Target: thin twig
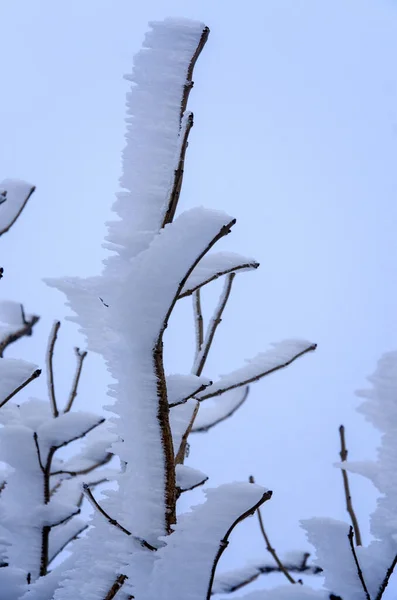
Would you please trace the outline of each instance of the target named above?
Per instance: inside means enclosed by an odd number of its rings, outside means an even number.
[[[234,406],[231,410],[222,416],[218,418],[211,423],[204,426],[198,427],[192,427],[191,432],[194,433],[198,433],[207,432],[213,427],[227,419],[231,417],[243,404],[246,400],[248,396],[249,392],[249,387],[248,385],[243,396],[239,403]]]
[[[200,402],[209,398],[215,397],[233,389],[252,383],[259,380],[264,377],[272,373],[285,368],[304,355],[315,350],[317,348],[317,344],[312,344],[300,352],[284,363],[280,364],[265,371],[257,375],[244,380],[237,383],[220,388],[213,392],[209,392],[205,395],[201,395],[198,399]]]
[[[229,528],[226,533],[224,537],[220,540],[220,544],[212,566],[209,582],[207,590],[206,600],[210,600],[212,593],[212,589],[217,566],[222,555],[228,545],[228,540],[232,532],[236,526],[246,518],[251,515],[255,513],[260,506],[265,502],[270,499],[272,495],[272,491],[268,491],[263,494],[261,499],[252,507],[246,511],[235,520]]]
[[[32,329],[39,320],[38,316],[34,315],[28,320],[26,319],[23,307],[21,304],[22,322],[23,324],[20,328],[6,336],[0,343],[0,357],[3,357],[4,352],[7,347],[11,344],[17,341],[21,338],[25,336],[32,336]]]
[[[196,343],[195,356],[195,361],[196,361],[202,347],[204,339],[203,326],[203,317],[202,313],[201,300],[200,289],[193,293],[193,306],[195,329],[195,339]]]
[[[55,322],[50,333],[48,348],[47,353],[47,374],[48,390],[52,412],[55,418],[59,416],[59,412],[57,406],[56,398],[55,394],[54,377],[53,361],[55,342],[56,344],[57,336],[58,332],[61,325],[60,321],[55,321]]]
[[[84,360],[87,355],[87,351],[82,351],[82,353],[78,347],[74,348],[77,359],[77,363],[76,370],[71,390],[67,404],[63,412],[66,413],[70,411],[77,394],[78,387],[83,365]]]
[[[51,476],[66,475],[73,477],[81,475],[85,475],[102,466],[108,463],[113,457],[113,453],[108,452],[104,458],[90,466],[83,469],[78,470],[74,471],[61,469],[51,473]]]
[[[362,543],[362,540],[358,522],[353,506],[352,501],[347,471],[342,468],[341,470],[346,502],[346,509],[351,519],[352,525],[354,530],[356,545],[361,547]],[[345,434],[345,428],[342,424],[339,428],[340,440],[341,445],[340,456],[342,462],[346,462],[348,455],[348,451],[346,447]]]
[[[214,585],[213,594],[223,594],[232,593],[239,590],[257,579],[262,575],[283,572],[277,565],[260,564],[253,566],[254,571],[248,575],[244,575],[241,580],[236,581],[236,573],[232,571],[221,574],[219,578],[215,578]],[[315,565],[307,565],[307,558],[300,564],[285,564],[284,567],[290,572],[301,573],[315,575],[321,574],[324,570],[320,567]],[[310,557],[309,553],[305,553],[305,557]],[[246,571],[243,568],[242,574]]]
[[[17,394],[30,383],[34,380],[39,377],[41,373],[41,369],[36,369],[25,381],[16,388],[4,399],[0,402],[0,408],[2,407]]]
[[[375,600],[381,600],[382,597],[389,583],[390,578],[393,573],[395,567],[397,563],[397,553],[386,573],[384,580],[383,580],[376,597]]]
[[[269,538],[264,527],[264,525],[261,513],[259,506],[256,512],[257,512],[259,524],[260,529],[266,544],[266,548],[271,555],[275,561],[279,569],[285,576],[292,585],[297,583],[294,578],[290,575],[278,556],[276,550],[272,546]],[[255,483],[254,477],[251,475],[249,478],[250,483]]]
[[[179,299],[190,296],[203,287],[213,281],[225,275],[229,274],[233,272],[235,273],[240,270],[252,269],[256,269],[261,265],[256,261],[254,262],[246,263],[234,266],[230,268],[215,273],[200,283],[193,287],[187,289],[179,295]]]
[[[354,531],[352,526],[350,526],[349,531],[348,538],[353,557],[356,567],[358,576],[367,600],[371,600],[369,592],[365,582],[364,576],[359,563],[354,543]]]
[[[93,495],[88,484],[83,484],[83,492],[89,501],[93,506],[109,523],[122,531],[127,535],[130,536],[144,547],[151,551],[156,551],[157,549],[142,538],[137,536],[133,536],[131,532],[120,524],[117,520],[111,517],[99,504]]]
[[[28,201],[36,189],[35,186],[32,186],[27,195],[20,208],[15,215],[8,224],[4,228],[0,230],[0,236],[9,231],[10,228],[12,227],[19,217],[24,209]]]
[[[230,273],[226,278],[223,290],[220,297],[218,305],[212,318],[208,326],[204,342],[200,351],[198,354],[192,369],[192,373],[198,376],[200,376],[204,368],[210,349],[212,345],[216,330],[222,320],[222,315],[230,295],[235,273]]]
[[[202,384],[187,396],[184,398],[173,403],[170,403],[169,406],[170,409],[176,407],[174,406],[179,406],[186,403],[189,399],[195,397],[195,396],[203,391],[213,383],[209,379],[207,383]]]
[[[52,555],[48,560],[48,565],[50,566],[51,564],[58,555],[73,541],[77,539],[80,534],[88,528],[88,524],[83,524],[78,531],[59,547]]]

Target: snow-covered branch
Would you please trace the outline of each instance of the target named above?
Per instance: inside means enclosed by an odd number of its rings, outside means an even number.
[[[35,190],[35,187],[23,181],[10,179],[5,179],[0,184],[0,192],[1,196],[0,209],[0,236],[9,231],[21,214],[31,196]]]

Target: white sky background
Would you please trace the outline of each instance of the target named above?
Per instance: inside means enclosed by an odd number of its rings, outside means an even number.
[[[131,69],[133,54],[139,49],[149,20],[173,16],[194,17],[207,23],[212,33],[195,71],[195,87],[188,103],[196,118],[190,139],[181,209],[201,204],[225,210],[239,221],[221,247],[254,256],[262,264],[258,272],[238,275],[209,364],[208,376],[230,371],[273,341],[299,336],[319,343],[318,351],[254,387],[248,402],[234,418],[207,435],[193,437],[189,464],[210,474],[212,484],[254,476],[275,492],[263,513],[273,542],[280,551],[307,547],[298,519],[324,515],[345,518],[341,475],[331,464],[338,459],[338,425],[345,423],[351,459],[372,458],[377,437],[356,412],[354,390],[365,386],[365,377],[372,372],[381,353],[397,347],[396,325],[397,297],[396,273],[397,109],[397,4],[383,0],[272,0],[240,2],[148,0],[144,3],[100,0],[59,2],[22,0],[2,4],[1,116],[0,177],[18,177],[34,183],[38,188],[18,223],[1,241],[2,298],[24,301],[27,311],[43,315],[33,337],[12,347],[8,354],[43,364],[48,332],[53,319],[69,314],[60,294],[41,283],[42,277],[97,274],[104,251],[100,248],[120,174],[124,129],[124,97],[129,85],[121,77]],[[222,566],[229,567],[266,554],[255,520],[249,520],[234,537]],[[97,357],[89,356],[76,406],[95,408],[108,401],[105,395],[106,374]],[[190,300],[169,337],[169,370],[189,369]],[[66,396],[74,362],[72,346],[83,343],[72,324],[63,324],[57,358],[59,395]],[[375,497],[368,483],[354,479],[353,491],[367,541],[366,519]],[[31,395],[45,394],[44,377],[28,389]],[[217,298],[208,292],[209,303]]]

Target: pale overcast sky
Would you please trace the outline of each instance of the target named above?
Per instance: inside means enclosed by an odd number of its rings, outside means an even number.
[[[397,347],[396,225],[397,157],[397,4],[390,0],[260,0],[242,2],[157,0],[135,1],[71,0],[64,2],[19,0],[2,4],[1,119],[0,178],[15,177],[33,182],[38,189],[16,227],[2,239],[2,298],[24,301],[27,310],[44,316],[33,338],[15,345],[9,354],[42,363],[51,320],[68,315],[62,295],[41,283],[42,277],[97,274],[104,252],[100,247],[120,173],[124,130],[124,97],[129,85],[121,77],[131,69],[133,54],[139,49],[149,21],[175,15],[198,19],[210,26],[211,36],[198,64],[189,105],[196,117],[188,151],[186,179],[180,209],[199,204],[225,210],[237,218],[237,225],[222,247],[253,256],[262,264],[259,271],[238,276],[212,357],[209,375],[227,372],[274,341],[299,336],[319,344],[317,352],[257,385],[239,414],[210,434],[192,439],[191,464],[210,474],[212,483],[246,478],[253,471],[258,481],[274,490],[273,500],[265,506],[264,514],[273,543],[282,551],[307,547],[298,519],[321,515],[345,518],[340,474],[331,464],[338,459],[338,425],[345,422],[352,459],[372,458],[376,436],[355,411],[354,389],[365,387],[365,377],[373,371],[379,355]],[[265,548],[253,519],[234,536],[223,566],[242,564],[245,559],[265,556]],[[106,373],[98,358],[89,357],[78,405],[96,407],[107,401],[105,394]],[[64,324],[58,358],[59,388],[65,395],[73,366],[72,346],[83,343],[72,324]],[[181,340],[189,325],[190,301],[169,337],[168,362],[172,371],[191,368]],[[355,478],[353,488],[363,524],[375,500],[370,485]],[[44,379],[30,388],[32,395],[45,394]]]

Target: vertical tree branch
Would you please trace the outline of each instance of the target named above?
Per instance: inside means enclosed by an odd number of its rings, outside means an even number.
[[[50,333],[49,342],[47,353],[47,374],[48,390],[52,412],[54,417],[59,417],[59,412],[57,406],[56,398],[55,394],[53,362],[54,350],[58,332],[61,325],[60,321],[55,321],[52,329]]]
[[[196,361],[202,347],[204,339],[203,328],[203,318],[201,304],[201,298],[200,289],[198,289],[192,294],[193,300],[194,321],[195,325],[195,338],[196,344],[195,357],[195,361]]]
[[[204,342],[200,351],[198,354],[192,369],[192,373],[198,376],[202,374],[210,349],[212,345],[217,328],[222,320],[222,315],[230,295],[235,273],[231,273],[226,277],[223,290],[220,297],[218,305],[212,318],[208,326]]]
[[[272,556],[276,563],[279,569],[285,576],[292,585],[297,583],[287,570],[281,561],[277,554],[275,549],[271,546],[269,538],[265,530],[261,513],[259,506],[256,511],[257,512],[260,529],[266,544],[266,548]],[[254,477],[251,475],[249,478],[250,483],[255,483]]]
[[[356,543],[357,546],[362,546],[362,541],[358,521],[353,507],[348,477],[346,470],[342,468],[341,470],[346,502],[346,509],[351,519],[352,524],[354,531]],[[343,425],[339,426],[340,441],[341,445],[340,456],[342,462],[346,462],[348,455],[348,451],[346,447],[345,434],[345,429]]]
[[[358,577],[360,581],[362,587],[365,594],[366,600],[371,600],[371,598],[367,587],[365,581],[358,559],[355,548],[354,541],[354,531],[352,526],[350,526],[349,531],[348,538],[353,557],[356,566]]]
[[[77,359],[77,363],[76,370],[71,390],[67,404],[63,412],[66,413],[70,411],[77,394],[78,387],[83,365],[84,360],[87,355],[87,351],[82,351],[82,353],[78,347],[74,348]]]

